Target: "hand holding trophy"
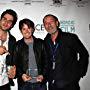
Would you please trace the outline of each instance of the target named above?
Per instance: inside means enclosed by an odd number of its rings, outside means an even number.
[[[29,69],[31,68],[27,69],[26,73],[29,77],[30,75],[32,79],[27,82],[37,83],[35,82],[37,82],[38,70],[36,69]]]

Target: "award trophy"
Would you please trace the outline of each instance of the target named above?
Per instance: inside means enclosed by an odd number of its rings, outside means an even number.
[[[30,75],[32,79],[27,82],[36,83],[37,82],[36,78],[38,75],[38,70],[36,69],[29,69],[31,68],[27,69],[26,73],[29,77]]]

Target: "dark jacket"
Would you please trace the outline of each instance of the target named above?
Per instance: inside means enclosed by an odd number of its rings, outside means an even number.
[[[11,55],[7,55],[6,58],[6,63],[7,67],[9,65],[14,65],[15,63],[13,60],[13,54],[16,42],[16,38],[15,40],[14,36],[12,36],[9,32],[9,39],[8,46],[8,50],[10,54]],[[14,86],[14,83],[12,79],[9,79],[9,81],[10,85]]]
[[[45,44],[47,60],[45,64],[47,68],[46,69],[49,83],[53,83],[52,82],[54,79],[55,81],[56,88],[57,87],[61,88],[70,83],[74,81],[79,81],[80,78],[86,75],[88,63],[89,60],[88,59],[89,56],[87,51],[83,44],[81,42],[75,34],[74,34],[63,32],[59,29],[58,28],[59,33],[57,39],[56,38],[56,43],[60,44],[59,45],[57,49],[55,63],[56,61],[56,65],[55,70],[52,70],[52,64],[51,55],[51,51],[50,44],[52,44],[51,38],[49,33],[48,35],[47,35],[44,41],[45,41]]]
[[[19,85],[23,85],[24,83],[22,79],[22,74],[25,74],[28,67],[29,55],[29,49],[28,45],[24,42],[24,39],[22,39],[18,41],[16,45],[16,50],[15,51],[14,58],[16,61],[17,69],[17,73],[18,83]],[[44,56],[44,50],[43,41],[40,39],[38,39],[34,37],[33,49],[34,51],[36,61],[39,75],[43,75],[44,60],[45,58],[44,59],[45,54]]]

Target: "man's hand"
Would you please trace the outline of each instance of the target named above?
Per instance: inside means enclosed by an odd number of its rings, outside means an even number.
[[[5,46],[0,46],[0,55],[4,55],[2,54],[9,52],[7,51]]]
[[[15,66],[11,66],[11,68],[9,68],[7,73],[9,78],[13,78],[12,79],[15,77],[16,73],[16,66],[14,65]]]
[[[28,74],[24,74],[23,73],[22,78],[24,82],[28,81],[32,79],[31,76],[26,75]]]
[[[39,82],[42,82],[43,78],[43,75],[38,75],[36,79],[38,83]]]

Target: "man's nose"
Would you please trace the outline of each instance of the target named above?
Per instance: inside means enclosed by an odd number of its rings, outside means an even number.
[[[51,23],[48,23],[48,26],[51,26]]]

